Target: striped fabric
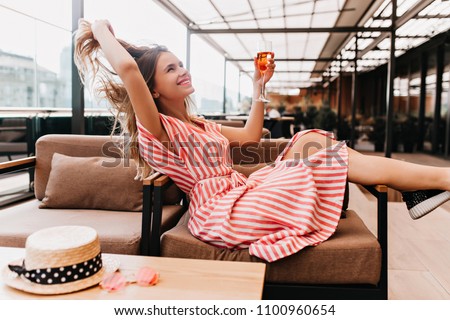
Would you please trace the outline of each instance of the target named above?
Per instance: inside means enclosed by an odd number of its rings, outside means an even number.
[[[314,154],[306,160],[282,160],[285,153],[302,135],[312,131],[332,137],[330,133],[319,130],[310,130],[297,133],[272,165],[263,168],[246,177],[233,169],[229,149],[229,142],[221,133],[221,126],[213,122],[203,121],[196,121],[198,127],[169,116],[160,114],[161,121],[171,141],[171,146],[165,146],[137,121],[139,133],[139,143],[141,156],[156,170],[169,176],[185,192],[190,196],[190,214],[189,229],[194,236],[206,242],[221,248],[236,249],[249,248],[249,253],[267,261],[272,262],[295,253],[307,246],[314,246],[329,238],[335,231],[340,217],[347,175],[348,155],[346,145],[342,143],[324,149]]]

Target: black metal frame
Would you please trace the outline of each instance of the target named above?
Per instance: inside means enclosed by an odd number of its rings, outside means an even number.
[[[188,28],[192,34],[241,34],[264,33],[341,33],[364,32],[389,32],[391,28],[387,27],[370,27],[348,26],[343,26],[341,27],[338,26],[334,27],[326,27],[296,28],[261,28],[257,29],[253,28],[247,29],[244,28],[240,29],[195,29],[191,27]]]
[[[84,116],[85,107],[84,98],[84,87],[81,82],[78,71],[77,67],[75,66],[74,59],[72,59],[71,65],[72,85],[71,91],[72,95],[72,133],[77,134],[84,134],[86,129],[85,127]],[[72,0],[72,32],[78,29],[78,20],[84,17],[84,0]],[[71,54],[73,58],[74,53],[74,43],[72,40],[71,49]]]
[[[388,296],[388,231],[387,208],[387,187],[381,186],[362,186],[377,198],[377,238],[381,248],[382,256],[380,278],[378,285],[300,285],[284,283],[264,283],[263,299],[292,300],[308,299],[309,300],[368,300],[386,300]],[[160,240],[159,238],[163,204],[162,199],[163,192],[174,183],[173,181],[166,176],[166,178],[163,184],[159,184],[155,182],[153,209],[151,213],[152,217],[152,247],[150,255],[159,256],[160,252]],[[183,202],[187,211],[187,202]]]
[[[144,180],[143,185],[143,197],[142,220],[141,241],[140,250],[141,254],[146,256],[151,255],[152,248],[152,226],[151,228],[152,221],[153,199],[154,184],[154,180],[161,174],[155,173],[148,178]],[[159,247],[159,238],[157,243]]]
[[[155,200],[153,204],[153,210],[150,211],[150,223],[151,229],[150,237],[151,241],[150,242],[152,245],[149,252],[149,255],[154,256],[160,256],[160,232],[162,217],[162,209],[163,205],[162,196],[163,192],[172,184],[159,184],[154,187],[154,198]],[[155,211],[161,214],[154,214]]]
[[[441,44],[437,47],[436,64],[436,81],[434,111],[434,115],[432,133],[432,138],[431,136],[432,144],[432,153],[437,153],[439,149],[439,135],[443,134],[443,132],[440,132],[441,116],[441,111],[442,93],[443,89],[442,85],[444,68],[445,44]]]
[[[151,245],[150,238],[150,230],[151,210],[153,205],[152,201],[153,199],[152,195],[153,187],[152,185],[143,185],[143,202],[142,223],[141,240],[140,251],[142,255],[150,255],[150,249]]]
[[[160,256],[160,247],[161,225],[163,209],[163,193],[170,187],[174,184],[173,180],[164,175],[153,181],[153,201],[151,202],[153,206],[152,210],[149,210],[150,232],[150,245],[148,255],[153,256]],[[182,206],[184,211],[187,211],[189,203],[186,194],[183,194],[182,201]]]
[[[36,159],[33,155],[32,157],[29,157],[17,160],[7,161],[9,162],[0,163],[0,175],[5,174],[12,173],[23,170],[27,170],[29,174],[29,187],[27,193],[23,190],[16,194],[12,197],[6,200],[1,202],[1,206],[4,206],[12,204],[16,202],[25,200],[34,197],[34,170]]]

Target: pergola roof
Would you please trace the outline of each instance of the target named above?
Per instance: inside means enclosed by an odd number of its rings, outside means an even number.
[[[198,34],[202,37],[228,59],[237,65],[240,70],[249,74],[253,72],[253,58],[256,53],[257,40],[263,39],[272,41],[277,67],[277,71],[270,83],[268,89],[285,93],[288,89],[309,87],[316,82],[320,83],[342,71],[353,71],[353,61],[355,57],[355,36],[358,36],[358,71],[367,71],[387,62],[389,58],[392,4],[390,0],[154,0],[185,24],[191,34]],[[450,29],[450,1],[441,0],[398,0],[397,4],[396,41],[396,57],[426,41],[434,35]]]

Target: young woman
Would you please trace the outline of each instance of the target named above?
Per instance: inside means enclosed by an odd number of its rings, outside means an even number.
[[[190,75],[178,58],[162,46],[136,47],[115,38],[112,28],[108,21],[101,20],[90,23],[81,19],[76,37],[75,61],[84,82],[89,76],[95,91],[104,95],[115,109],[122,131],[128,135],[131,146],[130,155],[139,163],[138,176],[145,177],[153,169],[170,176],[182,190],[190,196],[190,215],[189,228],[194,236],[216,246],[233,249],[249,248],[250,253],[268,261],[274,261],[297,252],[306,246],[316,245],[327,239],[334,233],[340,217],[346,180],[365,185],[384,184],[394,189],[411,192],[405,194],[412,217],[419,218],[450,198],[450,169],[416,165],[381,157],[363,155],[347,147],[345,143],[334,140],[331,134],[320,130],[310,130],[297,133],[272,165],[260,169],[247,177],[233,170],[228,149],[230,142],[241,143],[260,140],[264,114],[264,104],[257,100],[263,80],[255,62],[253,101],[248,121],[243,128],[221,126],[194,116],[190,111],[189,95],[194,92]],[[265,82],[271,80],[275,67],[274,61],[269,59]],[[102,54],[115,71],[109,70],[102,62]]]

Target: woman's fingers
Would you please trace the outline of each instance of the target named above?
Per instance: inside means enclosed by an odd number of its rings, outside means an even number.
[[[274,59],[268,59],[267,68],[270,69],[274,70],[276,65],[275,66]]]
[[[115,36],[115,34],[111,24],[108,20],[105,20],[105,22],[110,32]]]
[[[92,23],[91,28],[95,40],[97,40],[97,36],[96,35],[97,31],[101,29],[106,27],[115,37],[114,31],[109,21],[105,19],[101,19],[103,20],[96,20]]]
[[[269,59],[268,62],[267,66],[266,64],[267,70],[266,68],[264,79],[264,83],[270,82],[269,81],[273,75],[276,65],[274,62],[274,59]]]
[[[108,27],[111,33],[115,36],[114,30],[113,29],[111,25],[108,26],[110,27]]]
[[[273,58],[267,60],[268,62],[266,66],[267,68],[265,72],[264,81],[264,83],[267,83],[271,78],[274,72],[276,65]],[[254,81],[257,82],[261,82],[262,80],[262,75],[261,71],[259,67],[258,61],[256,57],[254,57],[254,66],[255,70],[254,75]]]

